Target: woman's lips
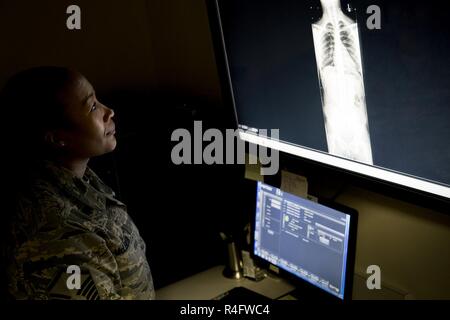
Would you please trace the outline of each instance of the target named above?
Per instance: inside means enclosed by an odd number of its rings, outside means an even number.
[[[115,128],[115,127],[114,125],[111,129],[106,132],[106,134],[107,136],[112,135],[114,135],[116,133]]]

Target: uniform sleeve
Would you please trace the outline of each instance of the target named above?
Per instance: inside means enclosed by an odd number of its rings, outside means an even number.
[[[94,233],[88,233],[77,230],[71,230],[62,238],[57,240],[35,239],[23,243],[16,255],[17,272],[16,277],[16,297],[28,299],[63,299],[86,300],[109,299],[121,299],[120,290],[121,285],[117,264],[114,257],[107,247],[104,240]]]

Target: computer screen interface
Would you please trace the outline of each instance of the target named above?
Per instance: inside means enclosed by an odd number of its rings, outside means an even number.
[[[254,235],[254,254],[262,259],[315,286],[339,298],[344,299],[349,249],[350,225],[352,220],[350,215],[283,191],[258,181],[257,188],[256,211]]]

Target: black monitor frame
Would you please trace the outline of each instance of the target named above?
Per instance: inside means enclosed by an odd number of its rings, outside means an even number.
[[[423,207],[438,211],[445,214],[450,214],[450,198],[448,198],[424,191],[412,188],[389,181],[377,178],[330,165],[294,155],[280,152],[281,160],[290,163],[297,163],[296,167],[305,165],[315,171],[325,170],[340,176],[346,181],[378,193]],[[228,60],[220,16],[219,3],[220,0],[205,0],[207,7],[210,28],[216,64],[219,77],[222,99],[227,111],[226,125],[234,129],[238,129],[238,118],[235,105],[233,85],[231,79]]]
[[[275,266],[277,270],[276,274],[290,283],[295,286],[295,290],[292,294],[302,300],[326,301],[337,302],[348,301],[352,300],[354,270],[357,238],[358,218],[358,211],[354,209],[335,202],[323,199],[319,199],[318,203],[325,206],[350,215],[350,226],[347,250],[347,256],[345,278],[345,287],[343,300],[325,291],[281,268]],[[254,254],[256,222],[256,200],[252,217],[251,226],[251,247],[250,254],[256,265],[272,273],[273,265],[268,261]],[[255,183],[255,199],[257,199],[257,183]]]

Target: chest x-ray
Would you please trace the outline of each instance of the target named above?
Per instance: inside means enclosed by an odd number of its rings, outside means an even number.
[[[320,20],[312,25],[314,44],[321,91],[323,112],[328,150],[332,154],[369,164],[373,163],[366,104],[358,29],[357,23],[343,13],[340,4],[340,0],[321,0],[323,14]]]

